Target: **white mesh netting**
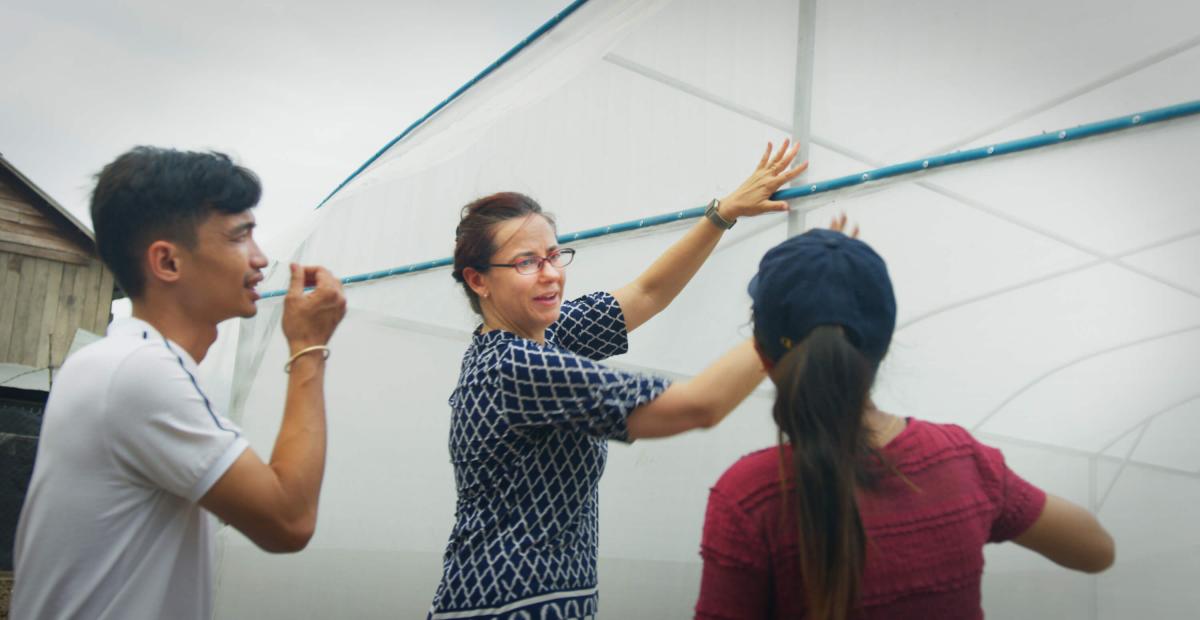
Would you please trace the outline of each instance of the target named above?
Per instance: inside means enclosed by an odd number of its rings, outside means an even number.
[[[1192,517],[1200,504],[1200,339],[1200,182],[1191,170],[1200,120],[1186,119],[796,200],[810,227],[845,210],[889,263],[898,296],[899,328],[875,394],[881,406],[896,413],[961,424],[1004,451],[1013,468],[1047,490],[1093,509],[1117,539],[1118,562],[1099,577],[1071,573],[1013,545],[988,548],[984,608],[994,617],[1185,618],[1200,608],[1200,534]],[[563,233],[697,206],[732,189],[750,169],[765,141],[785,136],[796,118],[797,39],[805,31],[796,1],[592,0],[383,155],[302,224],[289,259],[322,264],[345,276],[449,256],[460,206],[480,195],[506,189],[529,193],[556,215]],[[1195,99],[1200,78],[1200,4],[1161,1],[1065,3],[948,1],[926,3],[817,2],[809,180],[828,179],[911,158],[992,143]],[[454,486],[447,450],[449,396],[475,319],[446,267],[349,286],[350,313],[335,337],[328,375],[329,452],[320,523],[310,548],[297,556],[268,557],[227,527],[222,537],[218,617],[419,617],[429,608],[453,516]],[[766,386],[711,432],[614,447],[601,486],[601,611],[609,618],[689,618],[698,587],[698,545],[708,487],[737,457],[775,441]],[[692,375],[747,333],[747,282],[763,252],[787,236],[787,217],[765,216],[739,224],[673,306],[631,336],[631,351],[614,363],[668,376]],[[226,326],[204,370],[260,454],[269,453],[282,414],[284,353],[277,298],[262,301],[258,318]],[[582,242],[569,272],[568,296],[624,285],[692,223],[686,221]],[[275,274],[265,288],[281,288],[283,274]]]

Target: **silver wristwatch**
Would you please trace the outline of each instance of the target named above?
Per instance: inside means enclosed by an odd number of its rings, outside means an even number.
[[[718,210],[721,202],[714,197],[708,205],[704,216],[711,221],[714,225],[723,230],[727,230],[733,227],[737,221],[728,221],[721,216]]]

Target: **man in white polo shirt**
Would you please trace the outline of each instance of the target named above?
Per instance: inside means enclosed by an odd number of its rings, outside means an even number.
[[[104,619],[162,618],[207,620],[212,614],[213,514],[230,524],[267,551],[286,552],[303,549],[314,531],[325,457],[324,368],[328,341],[346,311],[341,285],[325,268],[293,266],[281,324],[292,353],[283,421],[268,465],[249,447],[237,426],[216,410],[196,380],[196,366],[216,338],[219,321],[256,314],[256,287],[268,262],[253,239],[254,215],[262,189],[255,175],[223,155],[138,147],[112,161],[100,174],[90,204],[99,253],[132,301],[133,317],[112,323],[106,338],[74,354],[58,372],[46,406],[34,472],[18,526],[14,555],[15,581],[11,612],[15,620],[71,618]]]

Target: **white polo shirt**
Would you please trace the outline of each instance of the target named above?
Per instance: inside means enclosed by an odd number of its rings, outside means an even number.
[[[71,356],[57,374],[45,410],[33,476],[18,525],[14,553],[15,582],[10,615],[15,620],[76,618],[99,619],[163,618],[208,620],[212,614],[214,518],[196,503],[249,445],[234,424],[216,412],[196,381],[197,367],[187,352],[140,319],[128,318],[112,323],[108,336]]]

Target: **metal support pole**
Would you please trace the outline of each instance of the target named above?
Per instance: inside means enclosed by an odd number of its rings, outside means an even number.
[[[792,138],[801,144],[796,161],[808,161],[810,151],[810,130],[815,32],[816,0],[798,0],[798,15],[797,48],[795,71],[795,91],[793,107],[793,125]],[[805,213],[799,209],[789,212],[787,237],[803,233],[805,225]],[[804,183],[807,176],[807,171],[791,183],[796,186]]]

